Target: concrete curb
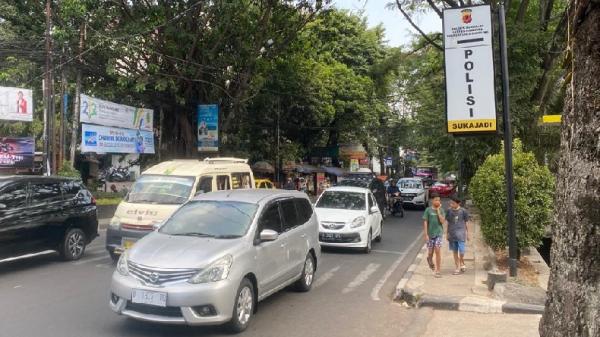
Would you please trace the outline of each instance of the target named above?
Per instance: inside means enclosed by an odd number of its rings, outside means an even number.
[[[417,268],[421,261],[427,254],[427,249],[426,245],[423,245],[422,249],[417,255],[415,259],[397,285],[395,293],[394,300],[407,302],[409,304],[414,305],[417,301],[420,295],[417,290],[407,288],[406,286],[408,282]]]

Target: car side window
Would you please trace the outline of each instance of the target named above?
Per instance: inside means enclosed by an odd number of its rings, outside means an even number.
[[[282,233],[282,224],[279,211],[279,207],[278,203],[273,203],[266,208],[263,212],[259,221],[259,232],[266,229],[274,230],[278,233]]]
[[[369,193],[368,199],[368,203],[369,211],[374,205],[374,203],[372,194]]]
[[[58,183],[37,183],[31,185],[31,190],[32,204],[36,205],[43,204],[51,203],[62,199],[61,195],[60,186]]]
[[[27,184],[20,183],[9,186],[3,190],[0,194],[0,203],[5,205],[6,209],[10,209],[19,208],[26,206],[27,200]]]
[[[201,177],[200,182],[199,182],[196,190],[196,194],[201,193],[205,193],[212,192],[212,187],[213,177],[211,176],[203,176],[205,177]]]
[[[250,174],[247,172],[244,172],[240,173],[233,173],[231,174],[232,182],[233,189],[247,189],[251,188],[250,181]]]
[[[312,216],[313,212],[312,206],[308,200],[297,198],[299,199],[294,199],[294,202],[296,206],[298,217],[300,224],[304,224],[309,221]]]
[[[79,193],[81,189],[81,185],[79,182],[75,181],[65,181],[61,183],[61,188],[65,199],[71,199],[76,198],[76,197]]]
[[[220,190],[229,190],[231,189],[229,177],[228,175],[218,175],[217,178],[217,189]]]
[[[283,226],[283,232],[288,231],[300,225],[295,205],[293,199],[288,199],[280,202],[283,215],[284,219]]]

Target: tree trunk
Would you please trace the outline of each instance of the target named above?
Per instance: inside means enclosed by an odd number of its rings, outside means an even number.
[[[592,337],[600,335],[600,178],[600,98],[600,25],[600,5],[597,1],[583,0],[571,0],[569,12],[569,47],[571,54],[571,82],[568,89],[561,133],[561,153],[556,190],[556,213],[553,225],[553,241],[551,254],[552,266],[545,312],[540,324],[540,333],[541,337],[562,336]]]

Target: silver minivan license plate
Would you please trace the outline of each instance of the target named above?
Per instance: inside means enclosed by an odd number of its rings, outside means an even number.
[[[137,289],[132,289],[132,302],[135,303],[145,304],[157,306],[166,307],[167,293],[163,292],[159,292],[149,291]]]

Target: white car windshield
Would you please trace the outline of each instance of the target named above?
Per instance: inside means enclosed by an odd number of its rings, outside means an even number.
[[[423,187],[423,185],[421,181],[413,180],[402,180],[398,182],[398,186],[399,188],[408,189],[422,189]]]
[[[170,204],[183,204],[189,197],[195,180],[194,177],[174,176],[152,175],[142,175],[135,183],[128,195],[126,201],[132,203]]]
[[[365,210],[366,208],[365,194],[358,192],[336,191],[325,191],[317,203],[316,208],[342,209],[355,210]]]
[[[158,232],[171,235],[193,236],[223,238],[234,238],[244,236],[251,224],[255,213],[258,207],[258,204],[232,201],[192,201],[183,206],[177,211],[167,221]]]

